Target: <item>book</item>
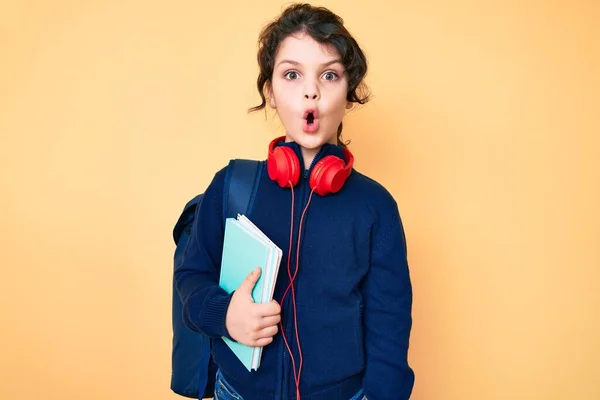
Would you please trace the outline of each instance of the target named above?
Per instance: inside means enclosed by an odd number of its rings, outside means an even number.
[[[275,284],[283,252],[258,228],[245,216],[238,214],[237,219],[231,218],[226,219],[219,285],[228,293],[232,293],[256,267],[261,267],[261,274],[252,291],[252,297],[255,303],[269,303],[273,298]],[[223,337],[224,341],[248,370],[248,371],[257,370],[260,364],[262,353],[262,347],[251,347]]]

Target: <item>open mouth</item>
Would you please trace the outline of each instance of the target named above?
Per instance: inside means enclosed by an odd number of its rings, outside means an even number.
[[[317,109],[310,109],[305,111],[303,116],[304,120],[303,129],[306,133],[312,133],[316,132],[319,128],[319,117]]]
[[[319,118],[318,111],[315,109],[309,109],[305,111],[303,117],[307,122],[307,123],[311,125],[313,124],[315,120]]]

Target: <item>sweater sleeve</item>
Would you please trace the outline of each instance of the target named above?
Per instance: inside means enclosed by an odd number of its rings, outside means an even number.
[[[225,172],[225,168],[217,173],[205,192],[201,201],[197,208],[189,240],[180,264],[175,266],[174,276],[176,289],[183,305],[183,322],[192,330],[203,333],[211,337],[229,336],[225,326],[225,317],[231,298],[229,294],[219,286],[220,266],[221,262],[224,232],[222,216],[222,203]]]
[[[412,322],[411,312],[412,306],[412,290],[407,259],[406,242],[403,228],[396,202],[389,196],[385,206],[380,208],[373,226],[371,236],[371,256],[370,269],[365,278],[363,285],[366,368],[363,384],[365,395],[370,400],[402,400],[409,399],[414,385],[414,373],[408,363],[408,355],[409,339]]]

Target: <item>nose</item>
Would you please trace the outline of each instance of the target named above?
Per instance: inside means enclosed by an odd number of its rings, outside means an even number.
[[[317,100],[320,98],[320,94],[317,85],[311,82],[307,82],[304,88],[304,98],[310,100]]]

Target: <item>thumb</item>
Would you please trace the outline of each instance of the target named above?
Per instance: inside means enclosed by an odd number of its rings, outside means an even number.
[[[238,290],[238,291],[242,291],[250,295],[253,289],[261,274],[261,268],[257,267],[249,274],[247,276],[241,284]]]

